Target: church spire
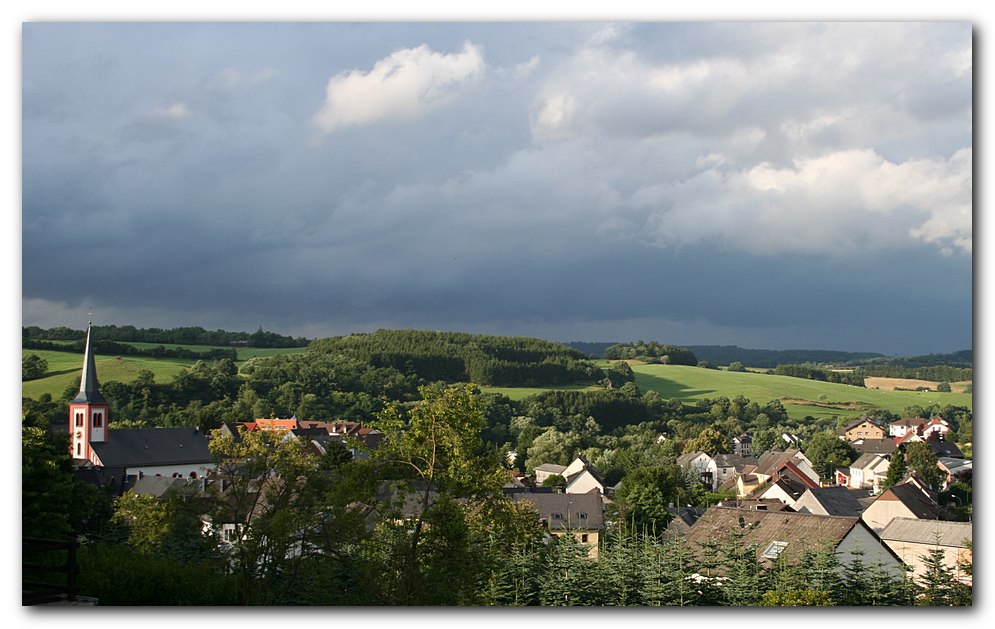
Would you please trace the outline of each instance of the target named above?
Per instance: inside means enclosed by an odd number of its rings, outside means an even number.
[[[81,379],[80,390],[77,396],[73,399],[72,403],[89,404],[106,404],[107,402],[100,393],[98,383],[95,364],[95,358],[92,350],[91,339],[91,334],[92,322],[88,322],[87,332],[85,346],[84,364]]]

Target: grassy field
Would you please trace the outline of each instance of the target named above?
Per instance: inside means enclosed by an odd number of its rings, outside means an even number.
[[[599,388],[595,386],[575,385],[564,385],[566,386],[548,387],[500,387],[480,386],[481,391],[485,393],[491,393],[502,394],[514,400],[520,400],[526,397],[550,390],[577,390],[581,391],[594,390]]]
[[[881,408],[900,414],[904,408],[913,405],[927,406],[934,403],[973,407],[971,394],[962,393],[947,393],[879,390],[772,375],[711,370],[685,366],[645,365],[633,365],[637,385],[642,389],[653,389],[666,398],[676,397],[682,400],[693,400],[723,396],[731,398],[740,395],[762,404],[773,399],[780,399],[792,417],[822,417],[855,415]]]
[[[139,356],[97,356],[97,371],[100,382],[130,382],[135,380],[139,372],[146,369],[155,374],[156,382],[167,383],[184,368],[191,366],[196,361],[192,359],[161,359]],[[72,382],[78,387],[82,369],[82,354],[44,350],[29,349],[22,351],[22,355],[34,354],[48,361],[48,371],[46,377],[22,383],[22,397],[38,398],[47,392],[57,399]],[[303,352],[305,348],[237,348],[238,363],[254,357]],[[163,345],[168,348],[182,347],[197,351],[205,351],[213,347],[198,345]],[[127,344],[142,348],[154,348],[161,344],[136,342]]]
[[[635,381],[641,390],[654,390],[666,399],[675,398],[688,402],[709,398],[743,396],[762,405],[771,400],[779,399],[792,418],[855,416],[878,409],[899,413],[911,405],[927,406],[934,403],[973,407],[971,394],[879,390],[750,372],[731,372],[673,365],[636,364],[630,364],[635,374]],[[513,399],[519,399],[546,389],[481,387],[485,391],[505,394]],[[588,387],[553,387],[557,389],[584,389]],[[605,367],[608,361],[595,361]]]
[[[69,385],[73,384],[78,388],[82,369],[82,354],[41,350],[22,350],[22,354],[34,354],[48,361],[48,372],[45,377],[22,383],[22,397],[38,398],[44,393],[50,394],[57,399]],[[180,370],[193,364],[194,360],[174,359],[157,359],[134,356],[112,357],[96,356],[96,367],[100,382],[118,381],[130,382],[136,379],[139,372],[146,369],[153,372],[157,382],[169,382]]]

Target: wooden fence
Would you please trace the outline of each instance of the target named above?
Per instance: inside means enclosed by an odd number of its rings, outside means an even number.
[[[76,600],[78,567],[77,558],[78,541],[75,535],[68,540],[57,540],[27,537],[22,537],[22,605],[36,605],[64,600],[72,602]]]

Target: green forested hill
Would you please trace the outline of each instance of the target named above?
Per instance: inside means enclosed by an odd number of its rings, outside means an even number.
[[[558,343],[529,337],[503,337],[463,333],[416,330],[380,330],[374,333],[320,339],[309,345],[308,352],[342,353],[379,367],[388,367],[429,380],[441,380],[449,382],[469,381],[480,385],[503,386],[552,386],[576,383],[591,383],[602,376],[600,370],[579,351]]]

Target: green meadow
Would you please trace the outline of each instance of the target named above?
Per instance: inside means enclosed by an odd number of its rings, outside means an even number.
[[[792,418],[800,418],[807,416],[820,417],[856,416],[878,409],[884,409],[898,414],[911,405],[927,406],[933,404],[973,407],[971,394],[879,390],[751,372],[732,372],[674,365],[633,364],[635,382],[642,391],[654,390],[667,399],[675,398],[688,403],[708,398],[743,396],[762,405],[772,400],[780,400]],[[504,394],[513,399],[519,399],[547,389],[584,389],[588,387],[572,387],[528,388],[510,388],[482,387],[484,391]],[[608,361],[595,361],[604,368]]]
[[[148,370],[154,374],[156,382],[168,382],[183,369],[192,366],[197,360],[173,358],[156,358],[140,356],[103,356],[98,354],[96,358],[98,377],[101,382],[133,382],[141,371]],[[22,383],[22,397],[37,399],[46,392],[57,399],[70,384],[78,387],[82,369],[82,354],[34,349],[22,349],[22,355],[34,354],[48,361],[48,373],[42,378]],[[243,362],[251,358],[303,352],[305,348],[243,348],[237,348],[238,362]],[[160,345],[169,348],[185,348],[197,351],[206,351],[214,346],[144,343],[132,342],[126,344],[141,348],[154,348]]]

